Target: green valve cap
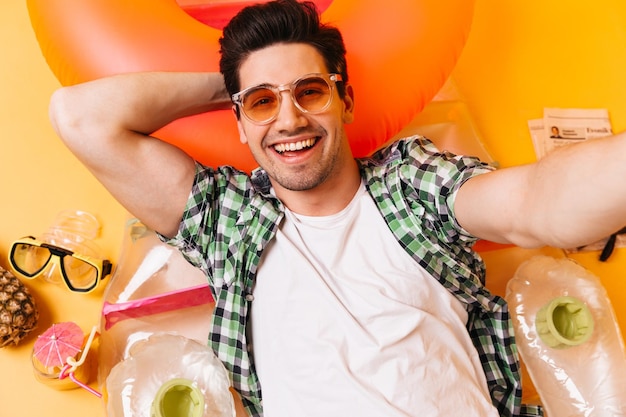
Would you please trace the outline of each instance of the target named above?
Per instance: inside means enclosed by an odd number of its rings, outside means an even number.
[[[202,417],[204,412],[204,407],[205,403],[203,394],[194,382],[188,379],[176,378],[164,383],[159,389],[153,401],[151,409],[151,417]]]
[[[555,348],[566,348],[579,345],[587,341],[592,336],[594,324],[591,313],[583,301],[573,297],[563,296],[554,299],[538,311],[536,318],[536,329],[541,340],[550,347]]]

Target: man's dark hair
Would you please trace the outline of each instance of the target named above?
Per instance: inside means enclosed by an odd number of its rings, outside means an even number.
[[[311,1],[300,2],[293,0],[276,0],[247,7],[243,9],[227,24],[219,41],[221,49],[220,70],[224,77],[226,88],[230,95],[237,93],[241,88],[239,76],[239,69],[243,60],[251,53],[266,47],[280,43],[301,43],[308,44],[316,48],[323,57],[327,68],[329,72],[341,74],[344,83],[338,83],[337,87],[340,97],[344,98],[345,90],[345,84],[348,80],[347,67],[345,56],[346,50],[340,31],[335,27],[321,23],[316,5]]]

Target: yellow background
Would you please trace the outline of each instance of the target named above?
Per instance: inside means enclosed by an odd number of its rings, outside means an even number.
[[[530,119],[542,117],[544,107],[608,108],[615,132],[626,128],[624,101],[626,95],[626,4],[623,0],[573,1],[551,1],[477,0],[472,34],[452,78],[469,109],[475,127],[489,153],[504,167],[534,161],[534,154],[526,122]],[[28,234],[39,235],[49,227],[58,212],[67,209],[81,209],[95,214],[102,222],[101,237],[98,241],[104,255],[115,263],[119,255],[126,213],[73,157],[54,135],[47,118],[48,99],[58,85],[43,59],[30,26],[25,1],[7,0],[0,4],[0,171],[0,265],[8,268],[7,252],[12,240]],[[54,415],[71,417],[105,415],[100,400],[83,390],[56,391],[34,380],[29,361],[34,335],[18,346],[0,350],[0,414],[29,416]],[[63,288],[37,280],[25,282],[37,298],[41,313],[39,333],[59,321],[75,321],[87,332],[99,319],[101,292],[85,296],[71,294]],[[626,330],[626,287],[623,270],[626,265],[624,250],[619,250],[605,263],[597,262],[597,252],[574,256],[599,276],[607,289],[624,334]],[[530,251],[514,248],[486,252],[489,286],[500,293],[520,262],[537,252],[560,254],[555,250]]]

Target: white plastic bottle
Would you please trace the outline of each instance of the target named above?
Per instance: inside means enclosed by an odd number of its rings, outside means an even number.
[[[515,334],[520,353],[549,417],[626,417],[626,356],[619,328],[611,305],[605,290],[597,277],[570,259],[560,259],[544,256],[537,256],[520,265],[514,277],[508,282],[506,295],[515,328]]]

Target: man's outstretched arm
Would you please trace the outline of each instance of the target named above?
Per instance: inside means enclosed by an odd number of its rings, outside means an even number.
[[[454,206],[459,223],[471,233],[481,238],[502,243],[511,243],[524,247],[550,246],[563,248],[574,247],[593,242],[608,236],[626,225],[626,132],[608,138],[596,139],[559,149],[535,163],[496,171],[470,179],[460,189]]]

